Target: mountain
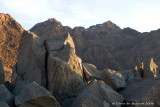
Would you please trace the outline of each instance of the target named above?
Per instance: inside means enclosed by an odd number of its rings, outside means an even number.
[[[90,27],[86,29],[83,27],[76,27],[72,29],[68,26],[64,26],[59,22],[54,19],[50,19],[46,21],[41,23],[36,24],[32,29],[31,27],[31,31],[40,36],[43,38],[43,36],[48,36],[52,37],[58,35],[69,32],[71,35],[75,43],[76,51],[77,55],[81,57],[83,61],[87,63],[91,63],[97,66],[98,69],[102,69],[109,68],[117,70],[126,69],[131,69],[135,67],[133,66],[139,65],[143,60],[146,66],[149,62],[152,56],[153,57],[154,57],[156,63],[159,63],[160,55],[159,57],[160,51],[158,50],[160,46],[158,41],[160,41],[160,30],[153,31],[148,33],[147,32],[143,33],[142,33],[130,28],[126,28],[122,29],[115,24],[110,21],[108,21],[102,24],[98,24]]]

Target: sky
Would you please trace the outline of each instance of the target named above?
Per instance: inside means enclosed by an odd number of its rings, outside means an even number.
[[[140,32],[148,32],[152,30],[156,30],[160,28],[160,0],[0,0],[0,13],[7,13],[11,15],[15,20],[21,24],[24,29],[28,30],[34,26],[36,24],[47,20],[50,18],[54,18],[62,23],[62,25],[66,26],[70,26],[72,28],[76,26],[82,26],[86,28],[90,26],[103,23],[109,20],[111,21],[121,28],[129,27],[136,30]]]

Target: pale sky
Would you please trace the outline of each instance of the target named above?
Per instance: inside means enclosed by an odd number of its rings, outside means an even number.
[[[86,28],[87,28],[92,25],[99,24],[103,23],[109,20],[116,24],[117,25],[122,28],[129,27],[141,32],[148,32],[152,30],[156,30],[160,28],[160,0],[0,0],[0,13],[7,13],[11,15],[12,17],[16,19],[16,21],[20,23],[24,29],[28,30],[34,26],[36,24],[45,21],[50,18],[54,18],[61,22],[63,26],[71,26],[69,27],[82,26]]]

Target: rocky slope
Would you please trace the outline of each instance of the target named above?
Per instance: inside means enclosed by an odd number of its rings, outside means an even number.
[[[51,36],[51,37],[57,35],[64,33],[70,32],[74,40],[77,54],[81,57],[83,61],[87,63],[91,63],[97,66],[98,70],[99,69],[109,68],[117,70],[126,69],[130,69],[134,68],[135,65],[138,65],[143,61],[148,67],[151,57],[154,57],[156,63],[159,63],[160,55],[159,57],[160,51],[158,51],[160,45],[158,41],[160,41],[160,30],[154,31],[147,33],[141,33],[130,28],[128,28],[122,29],[110,21],[108,21],[102,24],[98,24],[90,27],[86,29],[83,27],[76,27],[72,29],[66,26],[62,26],[62,24],[54,19],[50,19],[46,21],[35,25],[31,30],[33,32],[43,37],[44,35]],[[41,30],[44,29],[46,30]]]

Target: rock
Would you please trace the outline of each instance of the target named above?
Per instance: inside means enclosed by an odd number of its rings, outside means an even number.
[[[124,79],[126,82],[134,79],[136,74],[136,72],[135,72],[131,69],[129,70],[122,70],[117,72],[119,72],[123,75]]]
[[[33,82],[29,84],[15,97],[15,103],[17,107],[41,107],[39,106],[44,107],[60,107],[59,103],[56,100],[51,94],[49,91],[48,91],[43,87],[34,82]]]
[[[104,71],[103,70],[102,79],[103,81],[113,89],[116,90],[118,90],[116,86],[110,76],[108,76],[108,74]]]
[[[117,89],[121,88],[125,88],[127,85],[125,79],[121,73],[117,71],[109,69],[105,69],[107,70],[104,70],[103,75],[107,75],[112,79],[109,79],[109,81],[112,80],[112,81]],[[107,79],[107,76],[106,77]]]
[[[11,78],[12,72],[11,70],[14,65],[16,64],[17,60],[19,44],[19,42],[24,31],[24,30],[19,23],[16,22],[15,19],[8,14],[0,13],[0,30],[1,28],[0,33],[0,59],[2,60],[5,76],[5,80],[11,82]]]
[[[159,91],[160,87],[160,82],[158,79],[159,82],[151,87],[145,94],[145,95],[140,98],[137,102],[140,103],[144,103],[147,105],[145,106],[150,106],[159,107],[160,105],[160,99],[159,101],[160,93]],[[136,106],[139,107],[141,106]]]
[[[6,103],[2,101],[1,100],[0,105],[2,107],[8,107],[10,106]]]
[[[17,96],[26,86],[27,85],[30,83],[26,81],[19,81],[14,89],[12,93],[14,95],[12,96]]]
[[[72,104],[71,107],[90,107],[88,106],[97,107],[108,107],[112,106],[112,103],[115,102],[119,102],[119,103],[123,102],[123,97],[107,85],[102,81],[93,80],[95,81],[91,81],[93,82],[87,86],[79,95]]]
[[[76,97],[79,93],[84,87],[85,85],[82,78],[82,67],[81,63],[82,63],[81,59],[75,54],[75,50],[74,45],[70,36],[64,36],[66,42],[67,40],[66,44],[64,41],[64,44],[63,49],[56,51],[51,51],[49,56],[48,59],[47,67],[48,81],[48,88],[51,93],[56,97],[59,102],[63,102],[64,100],[72,97]]]
[[[102,80],[102,71],[98,70],[95,65],[86,63],[83,63],[83,65],[85,68],[84,69],[88,70],[86,71],[86,75],[88,80],[91,80],[95,79]]]
[[[29,31],[25,31],[23,34],[23,36],[21,37],[19,50],[18,59],[16,67],[16,71],[17,72],[13,73],[13,81],[16,82],[20,81],[21,80],[30,82],[34,81],[38,83],[39,84],[44,85],[42,86],[46,87],[46,78],[45,69],[46,55],[46,51],[43,45],[43,41],[41,41],[41,40],[38,36],[33,33]]]
[[[158,100],[156,98],[160,95],[158,94],[159,92],[158,93],[159,88],[160,80],[146,79],[145,81],[143,78],[143,80],[129,84],[125,89],[120,92],[121,95],[123,95],[125,101],[130,102],[140,102],[140,100],[143,104],[145,101],[148,102],[153,102],[158,103]],[[147,101],[146,98],[148,99]]]
[[[0,61],[0,84],[5,84],[5,77],[3,67],[1,60]]]
[[[150,65],[150,71],[154,74],[154,78],[159,77],[158,65],[155,64],[153,60],[153,58],[151,58]]]
[[[4,85],[0,84],[0,103],[2,101],[7,103],[7,104],[11,106],[13,104],[12,101],[12,96],[10,92],[8,90]]]

